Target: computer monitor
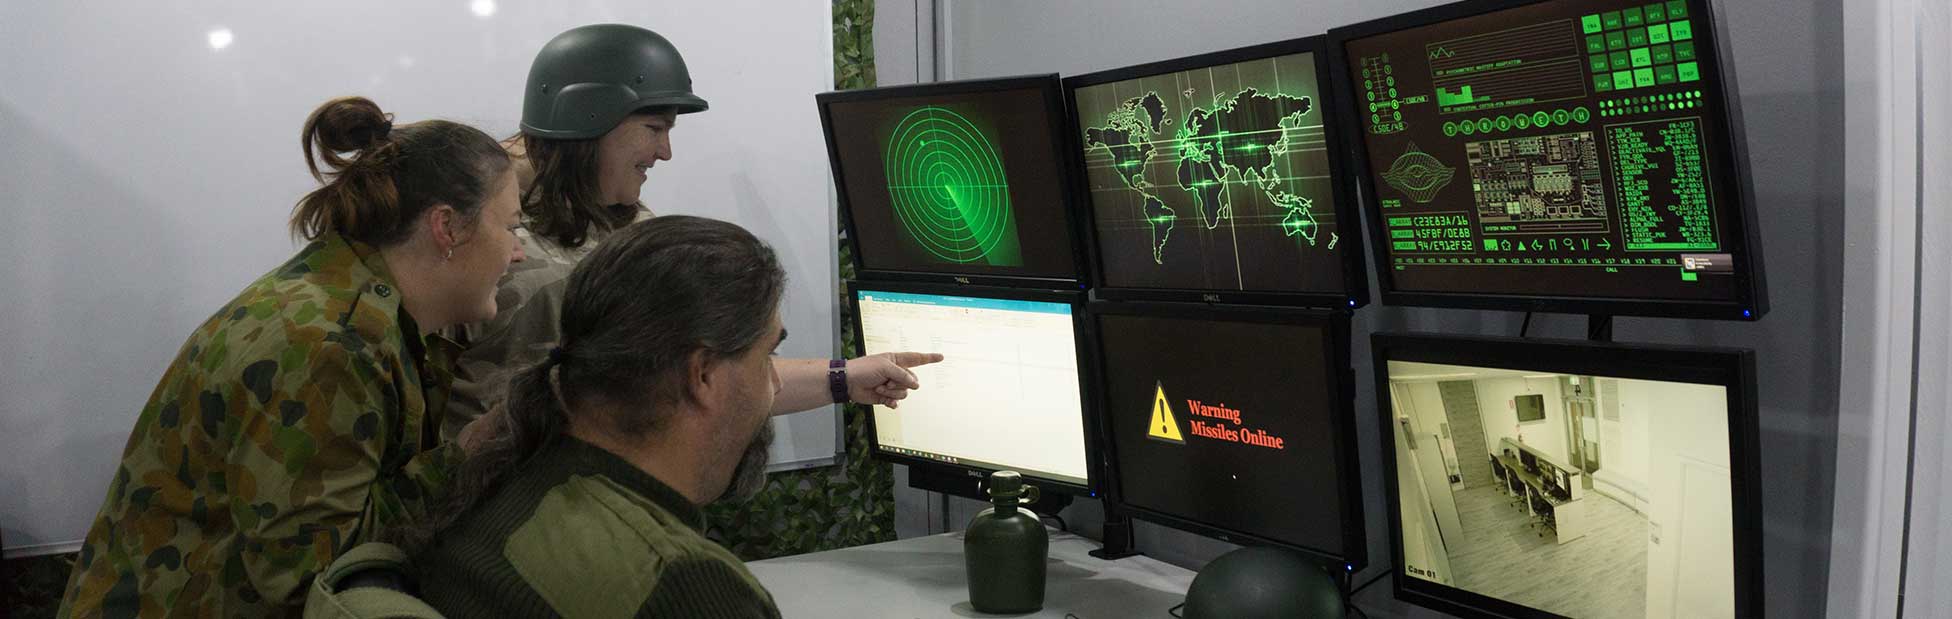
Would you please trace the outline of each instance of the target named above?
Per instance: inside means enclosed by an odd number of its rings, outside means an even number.
[[[1336,29],[1328,34],[1344,118],[1351,119],[1351,156],[1369,221],[1385,304],[1743,320],[1759,319],[1768,308],[1736,87],[1711,4],[1705,0],[1470,0]]]
[[[853,242],[861,279],[888,280],[957,281],[1019,286],[1076,288],[1083,272],[1078,228],[1069,205],[1072,196],[1059,80],[1054,75],[963,81],[824,93],[817,96],[843,221]]]
[[[1137,518],[1236,543],[1281,546],[1360,569],[1366,561],[1353,421],[1346,313],[1184,304],[1099,302],[1092,305],[1102,371],[1101,401],[1112,467],[1104,493],[1114,505]]]
[[[1524,423],[1545,421],[1543,396],[1538,394],[1524,395],[1515,397],[1516,414],[1518,422]]]
[[[1758,420],[1753,352],[1745,350],[1378,333],[1373,342],[1395,594],[1400,600],[1465,617],[1761,617],[1763,571]],[[1519,424],[1512,400],[1534,392],[1544,394],[1545,423]],[[1510,480],[1502,485],[1483,455],[1511,452],[1536,466],[1507,467]]]
[[[1327,59],[1318,36],[1074,76],[1066,79],[1083,199],[1091,214],[1097,287],[1100,298],[1254,303],[1356,308],[1368,302],[1359,222],[1342,173],[1340,126],[1331,110]]]
[[[1081,293],[986,287],[959,287],[923,284],[856,283],[852,291],[864,354],[900,351],[941,352],[944,361],[912,368],[922,386],[893,408],[874,405],[871,416],[874,451],[880,458],[911,465],[959,468],[980,473],[1014,469],[1047,491],[1086,494],[1093,486],[1091,427],[1086,413],[1085,372],[1080,364]]]

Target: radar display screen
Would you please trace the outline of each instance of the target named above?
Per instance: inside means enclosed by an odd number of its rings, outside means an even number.
[[[1065,166],[1061,165],[1061,96],[1055,76],[953,82],[822,94],[819,98],[840,198],[864,272],[922,275],[919,279],[973,276],[1077,280],[1080,274]]]

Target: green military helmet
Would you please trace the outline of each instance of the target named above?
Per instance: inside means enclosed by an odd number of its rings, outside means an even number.
[[[1345,614],[1342,596],[1332,577],[1319,566],[1294,551],[1267,547],[1246,547],[1228,553],[1214,560],[1198,572],[1187,592],[1183,616],[1187,619],[1342,618]]]
[[[667,39],[650,30],[625,24],[595,24],[567,30],[544,45],[533,62],[526,82],[521,127],[525,134],[551,139],[587,139],[602,136],[633,112],[648,107],[669,107],[681,114],[707,110],[707,102],[691,92],[691,80],[683,58]]]

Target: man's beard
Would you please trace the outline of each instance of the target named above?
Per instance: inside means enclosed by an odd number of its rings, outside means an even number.
[[[774,432],[771,422],[767,421],[761,425],[736,466],[731,480],[719,500],[734,500],[741,501],[751,498],[764,488],[766,477],[766,471],[770,458],[770,447],[774,439]]]

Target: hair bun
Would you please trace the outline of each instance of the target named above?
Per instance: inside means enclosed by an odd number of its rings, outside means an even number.
[[[310,131],[307,137],[323,150],[333,152],[346,152],[362,150],[384,141],[392,128],[391,118],[377,104],[363,97],[344,97],[329,101],[316,110],[307,124]]]

